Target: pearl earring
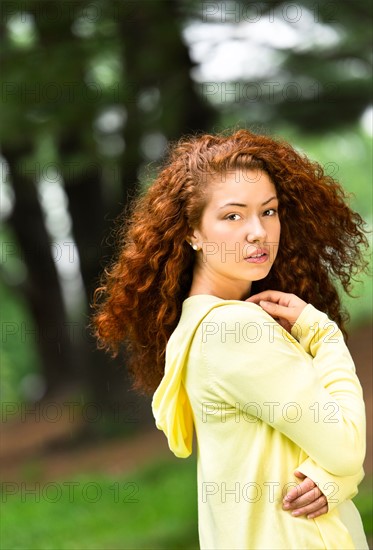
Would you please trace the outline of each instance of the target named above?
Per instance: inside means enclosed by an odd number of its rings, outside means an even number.
[[[198,249],[198,245],[197,244],[193,244],[192,246],[193,250],[197,251]]]

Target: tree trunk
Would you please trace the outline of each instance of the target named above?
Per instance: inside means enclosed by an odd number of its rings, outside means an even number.
[[[35,341],[40,354],[41,372],[45,379],[48,396],[58,392],[61,388],[66,387],[73,381],[77,368],[73,361],[72,344],[70,336],[71,332],[66,315],[57,273],[51,251],[51,244],[46,230],[33,174],[26,171],[21,164],[24,156],[30,152],[30,147],[9,148],[5,146],[2,153],[8,164],[15,198],[14,208],[9,219],[10,224],[18,243],[11,243],[12,253],[20,253],[27,270],[27,280],[23,290],[35,322]]]
[[[113,432],[123,429],[124,424],[131,429],[149,421],[151,409],[144,406],[143,399],[131,391],[131,383],[123,361],[113,360],[102,352],[97,350],[97,346],[87,327],[90,313],[89,307],[82,315],[82,330],[78,331],[81,336],[79,346],[82,365],[89,394],[99,414],[99,419],[108,423],[98,422],[91,426],[93,433],[99,433],[110,425]],[[69,210],[72,220],[72,230],[79,254],[81,271],[86,291],[86,303],[92,304],[94,290],[98,285],[99,276],[103,268],[104,259],[109,257],[114,253],[105,240],[108,230],[106,216],[108,208],[105,203],[102,178],[102,170],[96,161],[90,170],[77,171],[72,179],[66,179],[65,188],[69,201]],[[62,166],[67,163],[72,154],[83,147],[79,140],[78,128],[69,128],[60,142],[59,150]]]
[[[147,134],[155,131],[163,134],[167,141],[179,139],[182,134],[198,131],[207,131],[215,117],[215,112],[198,94],[191,79],[190,73],[193,66],[187,48],[182,40],[179,25],[182,16],[177,12],[179,3],[172,0],[158,0],[151,2],[131,3],[127,6],[123,3],[119,12],[119,27],[122,40],[122,63],[125,80],[121,87],[122,93],[121,99],[126,106],[127,120],[124,130],[124,138],[126,146],[122,159],[122,184],[125,204],[137,188],[138,170],[142,163],[147,162],[141,150],[141,140]],[[159,102],[150,113],[143,112],[138,104],[141,93],[151,90],[159,90]]]

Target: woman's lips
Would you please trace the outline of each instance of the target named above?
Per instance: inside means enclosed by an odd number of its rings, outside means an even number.
[[[245,258],[245,262],[246,261],[250,263],[263,263],[267,261],[269,257],[269,253],[268,250],[262,249],[264,250],[258,249],[256,252]]]

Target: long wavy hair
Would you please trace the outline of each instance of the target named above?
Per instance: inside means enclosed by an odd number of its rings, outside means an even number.
[[[325,313],[336,322],[346,336],[345,325],[349,315],[342,309],[337,287],[338,279],[346,293],[351,293],[351,279],[368,265],[361,250],[369,245],[364,232],[364,222],[359,214],[351,210],[347,202],[348,197],[338,182],[324,172],[322,167],[298,152],[286,142],[266,136],[254,134],[247,130],[241,130],[229,135],[203,135],[184,138],[170,147],[166,161],[152,185],[131,204],[131,212],[119,229],[117,257],[105,271],[100,284],[95,293],[93,324],[99,347],[107,349],[117,356],[123,345],[129,352],[129,368],[133,378],[135,389],[151,394],[158,385],[164,373],[164,358],[167,341],[179,321],[183,301],[187,297],[192,281],[195,253],[185,240],[199,224],[208,196],[209,179],[209,175],[221,174],[232,169],[261,169],[269,175],[277,190],[281,228],[280,245],[276,259],[267,277],[252,284],[251,294],[270,289],[293,293]]]

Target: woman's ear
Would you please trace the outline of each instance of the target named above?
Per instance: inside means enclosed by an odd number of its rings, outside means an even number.
[[[186,242],[196,251],[200,250],[201,247],[199,243],[198,235],[197,235],[196,232],[192,233],[186,238]]]

